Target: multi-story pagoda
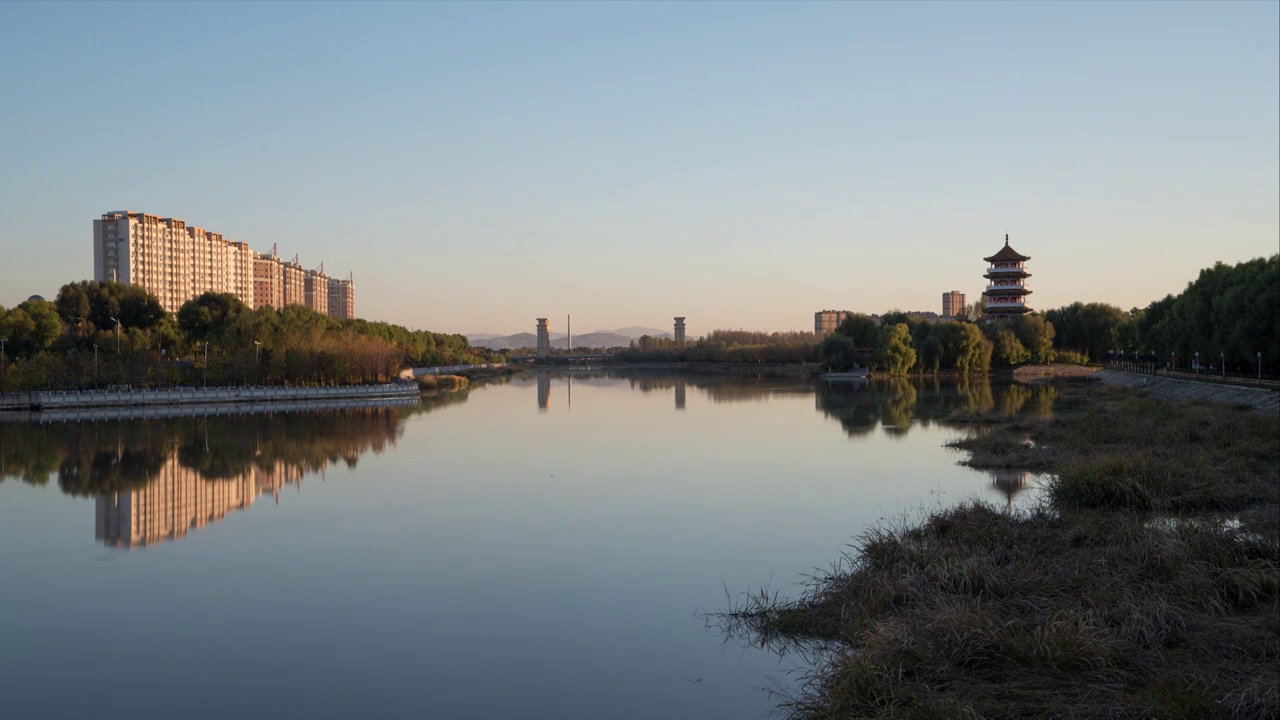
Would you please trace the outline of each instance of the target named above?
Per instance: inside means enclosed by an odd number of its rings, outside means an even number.
[[[1032,292],[1025,287],[1025,279],[1031,276],[1025,269],[1025,262],[1031,258],[1020,254],[1011,248],[1007,233],[1004,247],[994,255],[984,258],[989,264],[984,277],[990,282],[984,291],[983,298],[987,314],[991,318],[999,319],[1032,312],[1032,308],[1026,304],[1026,296]]]

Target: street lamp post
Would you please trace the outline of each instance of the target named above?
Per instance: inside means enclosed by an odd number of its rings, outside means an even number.
[[[207,374],[208,352],[208,347],[209,343],[206,341],[203,343],[204,347],[204,356],[203,373],[202,371],[203,379],[203,386],[207,388]]]
[[[1222,378],[1225,379],[1225,353],[1220,351],[1220,373]]]
[[[1195,371],[1198,376],[1200,372],[1199,353],[1197,350],[1194,354],[1195,358]]]
[[[110,317],[109,319],[115,322],[116,326],[117,342],[117,354],[120,354],[120,321],[114,317]]]
[[[1262,352],[1258,350],[1257,355],[1257,364],[1258,380],[1261,381],[1262,377],[1262,365],[1261,367]]]

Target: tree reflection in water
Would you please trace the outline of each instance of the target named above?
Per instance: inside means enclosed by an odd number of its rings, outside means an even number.
[[[1048,385],[994,384],[985,376],[951,378],[898,378],[878,379],[857,383],[834,383],[819,385],[816,394],[816,408],[826,416],[838,420],[851,437],[865,435],[881,426],[889,436],[907,435],[913,423],[927,427],[933,424],[961,426],[962,422],[956,419],[957,414],[968,415],[975,411],[1014,415],[1024,413],[1047,417],[1051,410],[1057,391]]]
[[[110,544],[130,545],[181,536],[188,525],[196,526],[229,510],[246,507],[261,494],[276,495],[286,485],[298,486],[303,477],[340,462],[354,468],[362,453],[383,451],[397,442],[407,416],[466,401],[468,390],[426,398],[412,408],[380,407],[334,411],[50,424],[0,424],[0,481],[9,476],[34,485],[45,485],[55,476],[63,493],[97,499],[99,537]],[[825,417],[836,419],[851,438],[867,435],[880,427],[889,437],[904,437],[914,427],[938,423],[958,426],[975,412],[1048,415],[1056,393],[1051,386],[991,383],[987,377],[875,379],[859,383],[817,383],[799,380],[650,373],[635,375],[613,372],[540,372],[526,380],[537,387],[538,405],[546,411],[551,380],[571,375],[580,385],[621,386],[644,392],[672,393],[676,411],[686,407],[690,388],[712,403],[767,402],[772,398],[814,395],[816,409]],[[1009,499],[1026,486],[1026,477],[993,477],[993,485]],[[153,520],[166,512],[173,518],[157,525]]]
[[[33,485],[46,485],[55,475],[60,489],[68,495],[96,498],[95,536],[108,545],[131,546],[182,537],[189,529],[223,517],[227,511],[246,508],[261,494],[276,495],[286,485],[300,486],[303,477],[339,462],[353,468],[365,452],[380,453],[398,441],[406,417],[467,400],[466,390],[428,398],[411,407],[373,406],[358,409],[184,418],[38,424],[24,423],[0,424],[0,481],[9,476]]]

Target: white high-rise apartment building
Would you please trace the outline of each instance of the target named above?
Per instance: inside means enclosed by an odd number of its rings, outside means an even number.
[[[219,233],[188,225],[184,220],[128,211],[104,213],[94,224],[94,278],[98,281],[114,281],[142,287],[157,297],[165,311],[175,312],[186,302],[206,292],[231,293],[254,309],[266,306],[281,308],[290,304],[302,304],[317,312],[331,314],[332,281],[321,271],[303,268],[297,261],[285,262],[277,257],[274,248],[270,255],[256,253],[246,243],[227,240]],[[354,317],[354,286],[348,280],[340,289],[339,317]]]
[[[355,294],[353,278],[350,274],[347,279],[328,278],[327,282],[328,288],[328,314],[333,317],[348,319],[355,319]]]

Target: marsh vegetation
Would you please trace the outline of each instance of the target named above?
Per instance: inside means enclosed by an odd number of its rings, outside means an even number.
[[[806,682],[783,705],[796,718],[1072,717],[1077,718],[1275,718],[1280,700],[1280,421],[1245,409],[1163,401],[1080,381],[1062,384],[1053,416],[960,411],[975,429],[952,445],[968,453],[966,464],[987,468],[1029,468],[1049,472],[1041,503],[1031,509],[1013,513],[974,502],[864,533],[844,558],[794,600],[763,592],[744,597],[718,619],[726,632],[780,650],[804,648],[816,658]]]

